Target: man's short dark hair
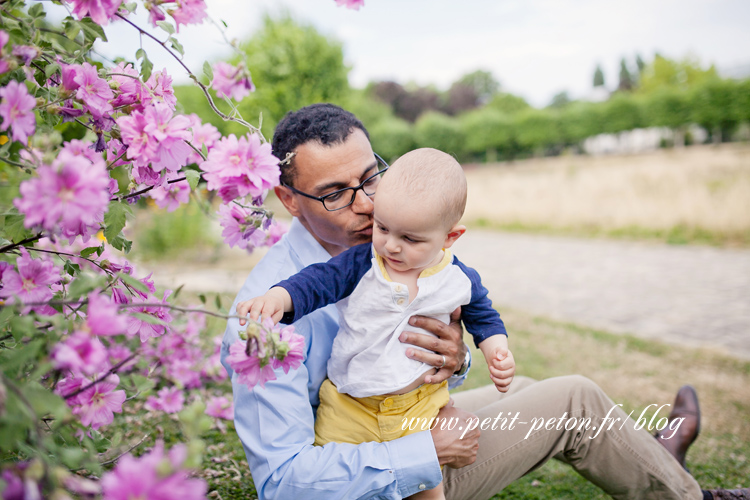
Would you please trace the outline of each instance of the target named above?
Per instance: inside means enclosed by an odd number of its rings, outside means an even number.
[[[283,162],[289,153],[294,152],[297,147],[312,140],[324,145],[335,145],[343,143],[355,129],[361,129],[369,140],[369,135],[363,124],[351,113],[335,105],[326,103],[308,105],[296,111],[288,112],[275,128],[272,144],[273,154]],[[296,173],[294,158],[290,162],[281,165],[281,182],[291,187]]]

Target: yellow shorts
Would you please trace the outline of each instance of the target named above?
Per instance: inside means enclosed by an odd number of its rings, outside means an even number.
[[[440,384],[426,384],[408,393],[400,395],[387,395],[356,398],[338,392],[336,386],[327,378],[322,384],[319,392],[320,400],[315,426],[315,445],[321,446],[329,442],[340,442],[356,444],[373,441],[378,442],[388,441],[427,429],[433,423],[429,420],[436,417],[440,409],[449,402],[449,393],[446,380]]]

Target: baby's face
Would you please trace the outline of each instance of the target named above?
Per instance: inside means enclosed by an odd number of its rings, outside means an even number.
[[[393,270],[400,272],[413,271],[421,271],[438,263],[442,256],[441,251],[445,243],[448,232],[445,225],[425,203],[420,203],[420,200],[404,196],[398,188],[394,190],[380,187],[375,198],[373,234],[373,244],[376,251]]]

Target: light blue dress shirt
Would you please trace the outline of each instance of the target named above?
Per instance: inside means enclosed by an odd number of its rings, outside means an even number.
[[[229,346],[237,340],[240,327],[237,319],[229,320],[222,343],[221,360],[232,381],[235,413],[235,427],[245,450],[254,482],[260,498],[315,500],[373,498],[399,499],[436,486],[443,479],[430,432],[425,431],[384,443],[371,442],[355,445],[344,443],[329,443],[322,447],[313,446],[315,413],[319,403],[318,390],[326,375],[326,367],[335,335],[338,330],[338,314],[333,304],[305,316],[294,324],[296,331],[305,337],[305,360],[301,367],[286,374],[280,369],[275,372],[277,379],[251,389],[237,383],[233,371],[226,361]],[[327,261],[331,256],[295,218],[288,232],[263,258],[251,272],[235,300],[231,310],[234,315],[237,303],[264,294],[270,287],[294,274],[310,264]],[[463,382],[463,378],[453,377],[449,385],[456,386]]]

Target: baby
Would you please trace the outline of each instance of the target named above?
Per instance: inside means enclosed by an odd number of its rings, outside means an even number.
[[[270,317],[276,322],[291,323],[321,307],[336,302],[340,317],[340,329],[334,341],[327,369],[329,378],[322,383],[315,427],[316,446],[331,442],[361,443],[371,441],[387,441],[421,430],[421,426],[409,429],[408,421],[429,422],[449,400],[447,382],[429,384],[436,367],[406,357],[406,345],[398,340],[404,329],[415,331],[407,322],[412,315],[430,316],[448,323],[451,312],[461,305],[461,318],[490,366],[491,378],[501,392],[506,390],[493,375],[507,354],[507,333],[498,313],[494,310],[477,273],[457,260],[448,250],[466,229],[458,224],[466,205],[466,180],[461,167],[451,155],[425,147],[408,153],[395,162],[379,182],[375,196],[372,243],[353,247],[324,263],[312,265],[270,289],[265,295],[237,304],[238,316]],[[445,498],[441,486],[419,493],[419,498]]]

